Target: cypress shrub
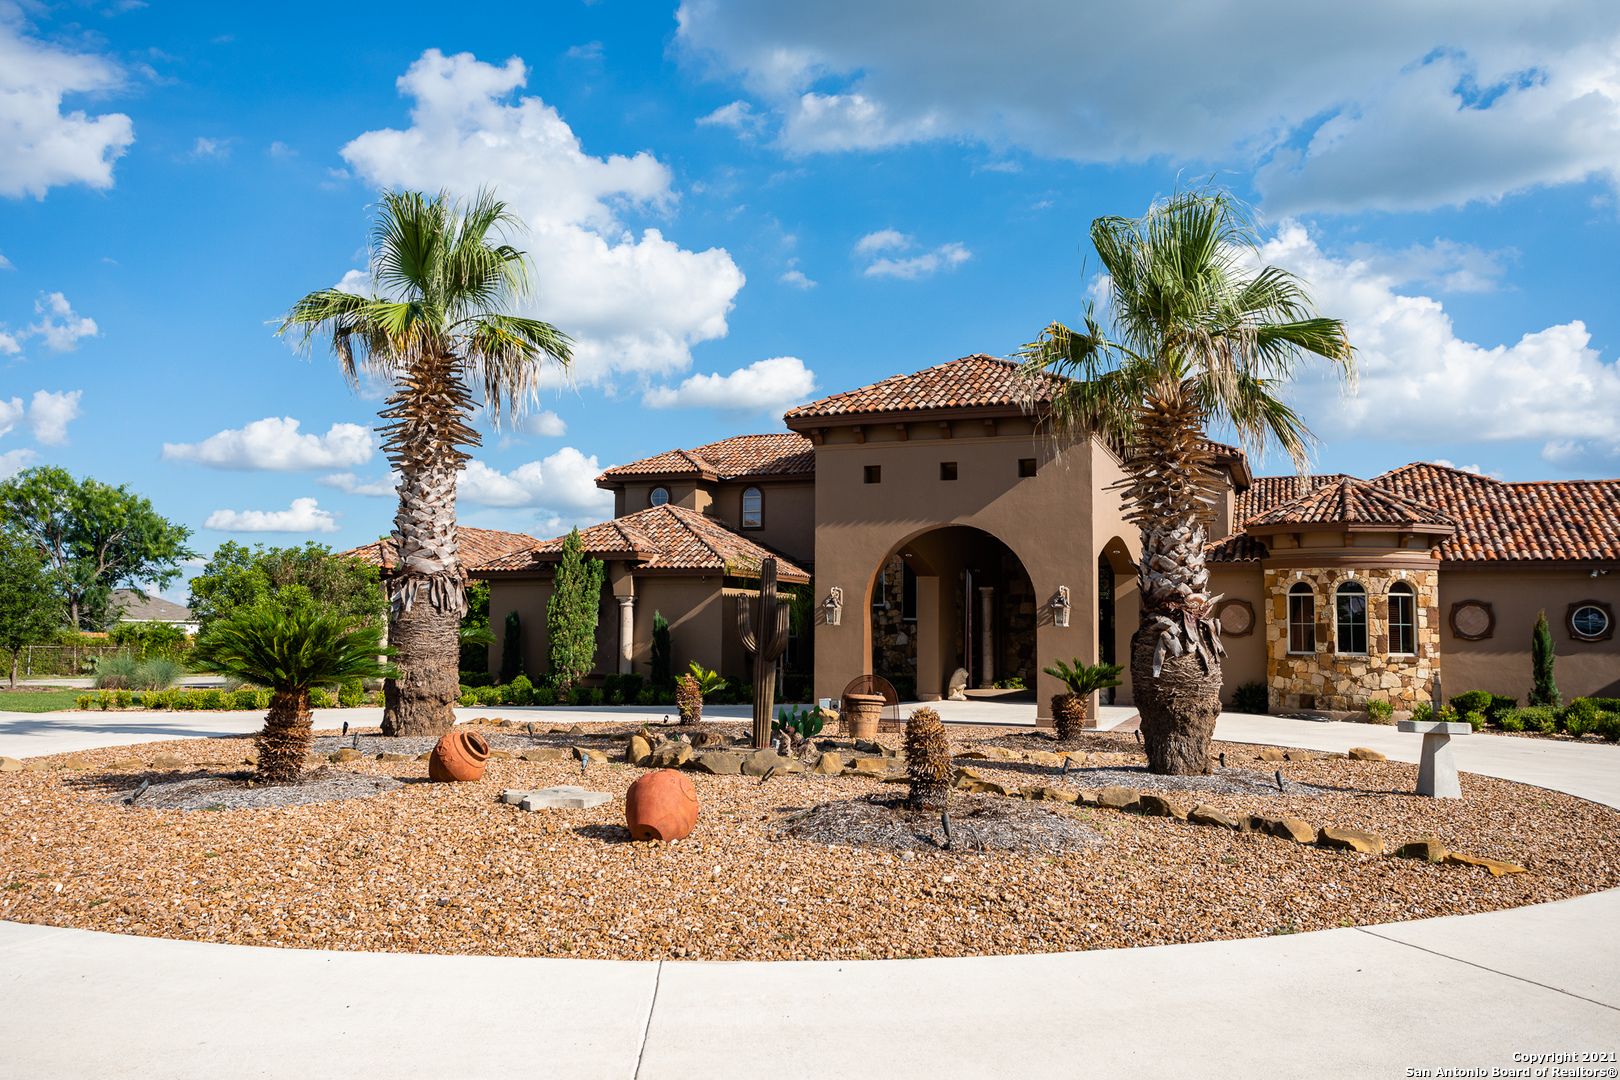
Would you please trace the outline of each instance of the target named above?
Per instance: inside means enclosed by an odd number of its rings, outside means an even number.
[[[1539,614],[1533,630],[1532,641],[1532,663],[1533,685],[1528,698],[1528,705],[1558,707],[1562,699],[1554,680],[1555,655],[1553,638],[1543,610]]]
[[[597,645],[596,633],[605,567],[602,561],[585,557],[582,539],[576,526],[564,540],[561,559],[556,569],[554,591],[547,605],[547,630],[549,639],[551,668],[560,689],[568,689],[593,669]]]

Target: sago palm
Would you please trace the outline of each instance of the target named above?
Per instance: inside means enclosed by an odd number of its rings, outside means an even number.
[[[476,386],[493,421],[522,411],[533,397],[547,359],[566,369],[571,362],[571,339],[548,323],[505,313],[508,306],[527,295],[530,279],[528,257],[503,239],[522,224],[487,191],[462,204],[442,193],[432,199],[416,191],[384,193],[370,242],[370,295],[326,289],[304,296],[286,315],[278,333],[300,332],[302,346],[326,334],[352,386],[362,370],[391,379],[395,388],[380,416],[393,422],[382,428],[388,459],[400,474],[398,511],[392,536],[397,548],[397,569],[387,582],[390,601],[389,641],[398,651],[398,677],[385,683],[385,734],[438,734],[449,729],[458,693],[459,624],[467,605],[457,546],[456,483],[469,455],[462,449],[482,442],[468,422],[474,407],[471,387]]]
[[[1209,744],[1220,708],[1221,646],[1204,554],[1209,508],[1218,481],[1205,431],[1211,423],[1230,429],[1251,454],[1277,445],[1303,469],[1312,434],[1279,394],[1307,358],[1323,358],[1354,385],[1354,354],[1340,320],[1317,316],[1304,281],[1279,268],[1259,265],[1254,227],[1243,207],[1222,191],[1179,192],[1138,219],[1107,217],[1094,220],[1089,236],[1107,276],[1109,328],[1088,304],[1082,331],[1054,322],[1020,352],[1025,374],[1052,373],[1068,377],[1049,407],[1055,428],[1073,435],[1098,434],[1122,449],[1127,477],[1122,485],[1127,518],[1140,528],[1141,623],[1132,640],[1130,675],[1150,770],[1160,773],[1209,773]]]
[[[230,676],[270,688],[272,693],[264,727],[258,735],[258,778],[267,783],[290,783],[298,778],[312,742],[311,688],[318,685],[393,675],[393,671],[379,662],[379,654],[386,654],[377,628],[350,629],[342,615],[323,613],[313,605],[283,612],[266,605],[255,605],[217,623],[197,641],[192,660],[197,669]]]

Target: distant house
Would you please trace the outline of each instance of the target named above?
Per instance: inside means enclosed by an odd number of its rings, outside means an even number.
[[[120,611],[116,621],[122,623],[163,623],[175,626],[190,636],[198,633],[198,624],[192,612],[186,607],[135,590],[117,589],[111,593],[111,610]]]

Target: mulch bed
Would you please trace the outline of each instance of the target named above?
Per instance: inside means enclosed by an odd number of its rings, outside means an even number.
[[[905,787],[854,776],[784,775],[762,784],[752,777],[692,775],[703,809],[691,838],[668,846],[630,843],[622,821],[625,788],[645,771],[620,763],[606,765],[495,759],[479,784],[426,784],[426,762],[366,759],[344,763],[312,786],[370,777],[380,788],[352,798],[250,809],[188,810],[119,798],[146,777],[156,786],[200,780],[195,795],[220,805],[251,747],[245,739],[196,739],[55,755],[36,771],[0,774],[0,918],[189,940],[333,949],[605,958],[838,959],[1024,953],[1226,939],[1502,909],[1620,886],[1620,813],[1567,795],[1464,773],[1459,801],[1415,797],[1416,765],[1336,759],[1297,750],[1283,763],[1257,761],[1256,747],[1221,743],[1229,768],[1199,783],[1239,785],[1172,794],[1184,803],[1378,832],[1388,847],[1431,834],[1452,850],[1521,864],[1531,872],[1493,878],[1483,869],[1337,851],[1178,821],[1056,803],[954,794],[953,829],[987,806],[986,833],[1034,821],[1048,834],[1098,838],[1056,850],[1026,831],[1022,846],[941,845],[937,812],[910,817],[897,803]],[[1085,758],[1068,772],[1027,761],[959,760],[989,781],[1081,791],[1118,779],[1145,790],[1142,758],[1131,735],[1083,734]],[[588,810],[524,813],[497,800],[502,789],[578,784],[611,793],[613,802]],[[534,738],[544,744],[615,748],[635,726],[614,721]],[[951,726],[955,749],[1024,739],[1025,748],[1058,749],[1048,737]],[[479,725],[494,746],[516,754],[530,742],[527,730]],[[886,821],[914,840],[855,847],[849,839]],[[181,769],[111,768],[116,760],[177,755]],[[735,722],[702,725],[734,740],[748,725]],[[360,747],[370,756],[388,750],[362,732]]]

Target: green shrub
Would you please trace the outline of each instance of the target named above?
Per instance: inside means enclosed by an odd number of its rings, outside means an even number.
[[[334,702],[331,694],[324,689],[317,687],[310,690],[310,708],[334,708]]]
[[[571,706],[579,707],[588,704],[588,690],[580,685],[575,685],[568,688],[566,692],[566,703]]]
[[[80,694],[76,699],[76,706],[79,711],[89,711],[94,708],[95,696],[90,694]]]
[[[133,656],[124,654],[99,657],[95,663],[94,686],[102,690],[128,689],[133,688],[138,660]]]
[[[642,689],[643,676],[636,673],[615,673],[604,676],[604,689],[608,704],[629,704],[634,703]]]
[[[360,706],[365,700],[366,693],[359,679],[352,679],[342,685],[338,694],[338,701],[341,706],[351,708]]]
[[[183,666],[172,659],[159,656],[143,660],[136,667],[134,674],[134,682],[136,687],[141,689],[158,690],[167,688],[185,672]]]
[[[1411,714],[1411,720],[1419,722],[1428,722],[1434,719],[1434,715],[1432,707],[1428,702],[1420,702],[1413,706]]]
[[[117,707],[121,709],[130,707],[133,703],[133,696],[131,692],[127,690],[119,690],[115,692],[115,698]]]
[[[641,691],[636,698],[635,704],[642,706],[654,706],[659,704],[660,693],[652,687]]]
[[[1484,712],[1473,711],[1462,714],[1461,721],[1469,724],[1474,732],[1480,731],[1486,725],[1486,718]]]
[[[1517,698],[1493,694],[1489,706],[1484,710],[1488,720],[1492,723],[1500,723],[1500,718],[1517,708]]]
[[[656,705],[674,707],[677,702],[676,691],[672,688],[660,688],[657,692],[657,698]]]
[[[1590,730],[1597,718],[1598,706],[1589,698],[1576,698],[1559,714],[1560,728],[1567,733],[1578,736]]]
[[[536,689],[534,696],[534,704],[542,706],[552,706],[557,704],[558,697],[555,689],[551,687],[547,686]]]
[[[461,707],[470,708],[477,705],[477,696],[475,691],[469,687],[462,687],[461,693],[459,699],[459,704]]]
[[[1515,710],[1509,715],[1522,724],[1524,730],[1539,733],[1546,733],[1556,730],[1558,722],[1558,710],[1549,706],[1534,706]]]
[[[1367,703],[1367,712],[1370,720],[1379,724],[1388,724],[1393,720],[1394,707],[1392,703],[1386,700],[1374,700]]]
[[[1473,690],[1451,697],[1449,703],[1461,716],[1471,712],[1484,712],[1491,703],[1492,695],[1485,691],[1479,690]]]
[[[200,710],[212,711],[227,710],[234,708],[234,699],[218,688],[210,688],[192,691],[194,699],[192,708]]]
[[[1505,731],[1516,733],[1524,731],[1526,726],[1525,722],[1520,713],[1520,709],[1502,714],[1496,723]]]
[[[496,706],[500,704],[502,688],[493,686],[475,688],[472,691],[475,705],[482,707]]]
[[[1620,712],[1620,698],[1594,698],[1586,699],[1591,701],[1597,710],[1601,712]]]
[[[465,688],[475,688],[489,686],[494,684],[494,676],[487,672],[460,671],[459,676],[459,682]]]
[[[1611,743],[1620,742],[1620,713],[1604,711],[1599,713],[1595,730],[1602,738]]]
[[[589,704],[592,706],[600,706],[606,704],[606,693],[600,688],[590,690],[589,695]]]
[[[526,706],[532,704],[534,693],[534,687],[527,675],[518,675],[507,687],[503,688],[506,692],[501,703],[518,706]]]
[[[257,708],[258,695],[256,690],[250,687],[243,687],[235,690],[231,695],[235,708],[245,710],[252,710]]]
[[[1266,685],[1259,681],[1250,681],[1235,688],[1232,695],[1232,708],[1234,712],[1258,715],[1266,715],[1269,710],[1269,697]]]

